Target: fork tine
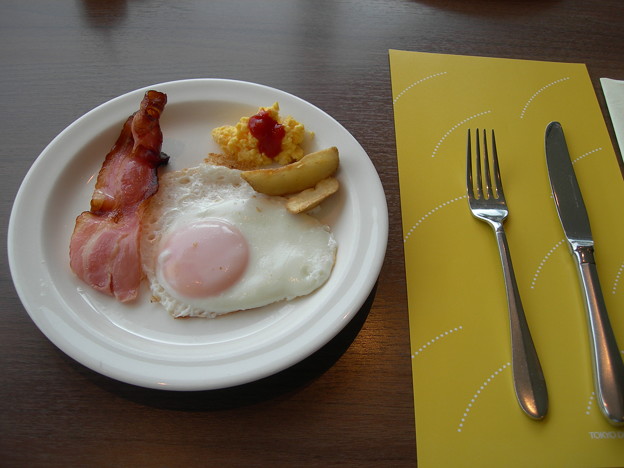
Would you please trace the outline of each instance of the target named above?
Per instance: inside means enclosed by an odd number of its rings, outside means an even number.
[[[471,136],[471,132],[468,128],[467,141],[467,161],[466,165],[467,183],[466,182],[467,187],[468,197],[472,199],[474,198],[473,184],[472,163],[472,159]]]
[[[499,166],[498,161],[497,149],[496,144],[495,133],[493,128],[491,132],[492,136],[492,143],[493,161],[493,165],[494,177],[496,185],[496,197],[504,197],[503,188]]]
[[[483,194],[482,172],[481,169],[481,151],[479,133],[478,128],[475,133],[476,137],[476,146],[475,144],[476,150],[476,198],[478,199],[482,198]]]
[[[487,133],[485,129],[483,129],[483,149],[484,153],[483,160],[485,184],[485,190],[484,197],[488,199],[493,198],[493,190],[491,176],[490,165],[490,161],[488,147]]]

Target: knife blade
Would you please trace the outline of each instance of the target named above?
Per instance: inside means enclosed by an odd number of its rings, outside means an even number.
[[[624,364],[608,316],[598,277],[594,256],[594,243],[587,212],[571,161],[562,126],[559,122],[551,122],[545,129],[545,151],[549,178],[559,218],[576,264],[582,286],[587,314],[590,339],[594,384],[598,406],[612,425],[624,425]]]

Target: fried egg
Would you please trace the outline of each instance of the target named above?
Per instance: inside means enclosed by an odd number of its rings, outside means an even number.
[[[144,271],[149,281],[152,295],[173,317],[214,317],[231,312],[255,308],[309,294],[324,284],[330,275],[335,259],[337,244],[329,228],[310,215],[304,214],[293,215],[285,207],[286,199],[256,193],[240,176],[240,171],[206,164],[162,175],[158,192],[149,202],[142,223],[141,253]]]

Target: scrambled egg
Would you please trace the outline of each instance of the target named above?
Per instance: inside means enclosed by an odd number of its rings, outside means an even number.
[[[282,142],[281,151],[272,159],[259,151],[258,141],[250,132],[248,125],[250,117],[242,117],[235,126],[226,126],[218,127],[212,130],[213,138],[229,159],[236,162],[235,166],[248,168],[259,167],[274,163],[285,165],[301,159],[304,154],[303,150],[300,146],[304,139],[305,133],[304,125],[298,122],[290,116],[283,118],[279,116],[279,105],[276,101],[271,107],[260,107],[259,112],[265,110],[270,117],[283,126],[285,133]]]

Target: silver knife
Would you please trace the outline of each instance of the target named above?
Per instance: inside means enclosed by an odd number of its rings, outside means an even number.
[[[545,149],[548,172],[558,214],[566,237],[577,265],[584,294],[589,328],[594,380],[597,401],[600,409],[612,425],[624,425],[624,364],[608,316],[597,273],[594,257],[594,243],[586,209],[570,158],[562,127],[559,122],[551,122],[547,127],[545,133]]]

